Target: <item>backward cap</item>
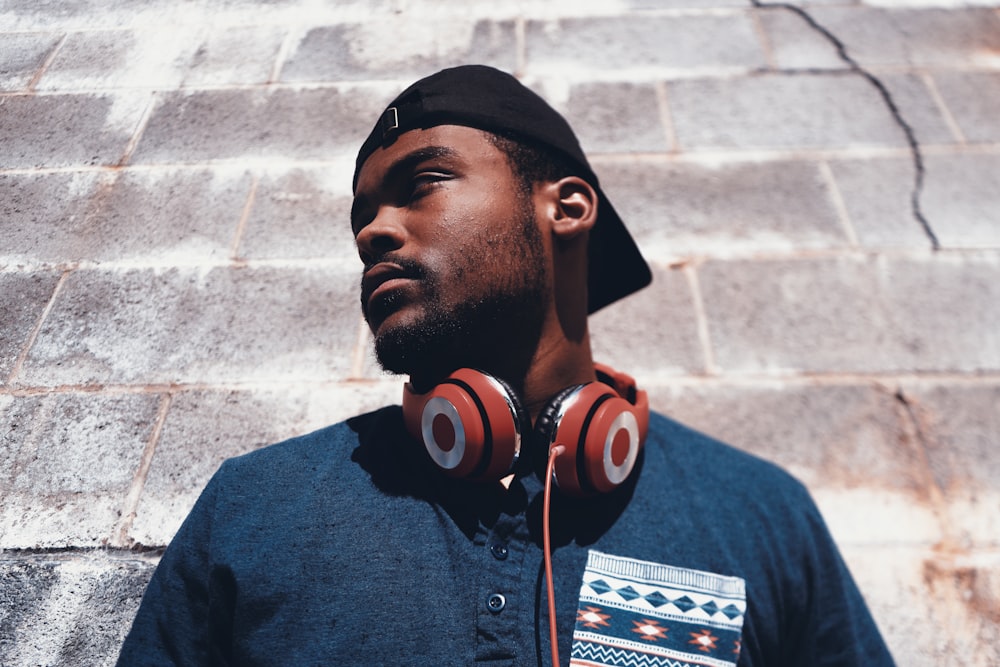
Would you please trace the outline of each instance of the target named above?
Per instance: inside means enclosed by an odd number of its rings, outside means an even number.
[[[450,124],[465,126],[502,134],[560,152],[580,169],[578,175],[586,180],[597,190],[600,202],[597,222],[591,231],[588,247],[588,312],[593,312],[648,285],[651,281],[650,270],[624,225],[601,189],[596,175],[591,168],[574,133],[565,119],[538,95],[507,73],[483,65],[468,65],[443,70],[418,81],[407,88],[390,103],[359,150],[353,181],[355,189],[362,164],[380,147],[389,145],[397,136],[410,130]]]

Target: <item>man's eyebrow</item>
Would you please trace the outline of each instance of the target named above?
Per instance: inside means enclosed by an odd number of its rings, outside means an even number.
[[[418,164],[427,160],[443,158],[453,158],[458,156],[458,151],[449,146],[441,145],[431,145],[418,148],[402,156],[392,163],[386,171],[379,185],[392,182],[401,175],[411,170]],[[350,216],[352,228],[356,227],[358,211],[369,201],[364,194],[357,194],[354,198],[351,209]]]

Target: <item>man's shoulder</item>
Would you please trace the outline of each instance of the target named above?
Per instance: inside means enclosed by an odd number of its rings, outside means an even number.
[[[339,461],[350,457],[354,451],[374,433],[401,422],[399,406],[388,406],[374,411],[358,415],[313,431],[280,441],[229,459],[222,465],[231,473],[237,471],[244,473],[255,470],[273,470],[279,466],[284,470],[303,468],[315,470],[317,465]]]
[[[659,470],[663,474],[669,474],[675,478],[679,474],[693,482],[729,489],[732,493],[745,488],[756,494],[807,495],[805,486],[777,463],[762,458],[739,447],[739,443],[726,443],[660,413],[652,413],[647,441],[648,456],[656,469],[658,463],[665,467]]]

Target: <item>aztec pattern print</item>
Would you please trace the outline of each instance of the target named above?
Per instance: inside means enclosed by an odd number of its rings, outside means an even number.
[[[738,661],[746,602],[745,583],[743,579],[604,554],[591,550],[584,573],[572,645],[570,665],[582,667],[734,667]]]

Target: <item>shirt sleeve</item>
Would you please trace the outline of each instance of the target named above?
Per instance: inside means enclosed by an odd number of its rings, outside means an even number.
[[[811,539],[805,546],[804,589],[805,611],[792,621],[797,626],[791,635],[794,639],[786,648],[790,657],[784,664],[818,667],[852,667],[863,664],[869,667],[894,667],[895,663],[853,578],[819,511],[810,499],[806,515]]]
[[[164,554],[149,583],[130,631],[126,637],[117,662],[118,667],[228,665],[232,662],[228,654],[231,632],[233,587],[231,574],[223,567],[215,566],[211,555],[212,521],[222,476],[221,468],[206,487]]]

